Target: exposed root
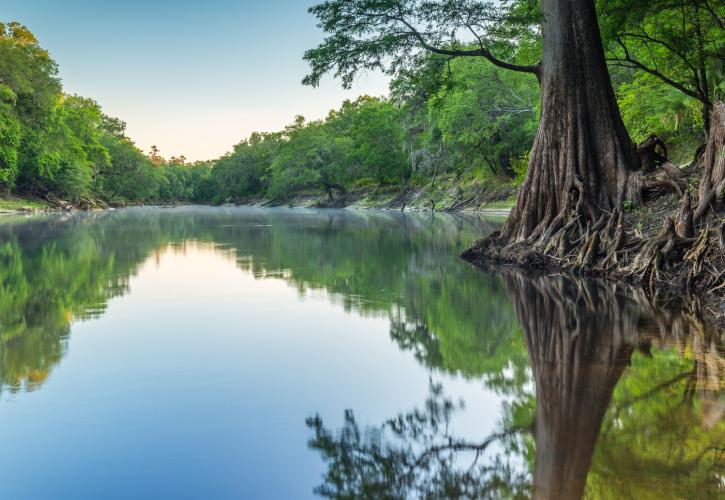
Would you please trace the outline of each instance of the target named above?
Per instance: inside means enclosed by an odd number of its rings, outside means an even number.
[[[665,144],[660,138],[653,134],[649,136],[646,140],[637,147],[637,154],[640,160],[640,163],[644,172],[652,172],[667,161],[667,149]],[[660,148],[661,152],[657,150]]]
[[[626,191],[626,198],[635,205],[642,205],[647,201],[668,192],[674,192],[679,196],[683,196],[687,189],[687,185],[684,179],[684,174],[681,169],[669,162],[665,162],[658,170],[649,173],[637,172],[632,173],[629,180]]]
[[[642,286],[652,295],[664,290],[695,290],[703,292],[725,290],[725,221],[716,227],[705,225],[696,231],[693,220],[694,215],[690,195],[685,194],[675,217],[668,218],[659,233],[653,236],[642,236],[628,226],[625,213],[620,211],[602,216],[593,224],[588,224],[580,234],[581,217],[573,218],[547,234],[548,238],[541,237],[532,248],[524,243],[505,244],[495,237],[478,243],[463,256],[475,262],[483,259],[512,263],[529,268],[568,270],[578,274],[610,277]]]
[[[666,150],[657,138],[651,138],[638,150],[652,162],[640,171],[630,172],[625,189],[627,199],[634,204],[652,202],[655,212],[666,218],[661,229],[655,235],[651,223],[645,226],[641,217],[636,225],[636,213],[616,209],[611,213],[600,209],[595,220],[580,178],[574,179],[562,209],[534,239],[515,241],[496,235],[475,245],[463,257],[476,263],[489,261],[509,263],[530,269],[566,270],[577,274],[603,276],[639,285],[652,296],[690,291],[708,295],[708,301],[716,294],[725,298],[725,148],[725,104],[718,102],[709,140],[694,168],[681,169],[666,161]],[[688,176],[694,175],[696,167],[703,174],[696,200],[688,185]],[[665,193],[671,193],[681,198],[676,210],[666,198],[656,198]]]
[[[692,238],[694,235],[694,219],[691,200],[691,196],[689,191],[687,191],[681,202],[675,221],[675,225],[677,232],[681,237],[688,238]]]

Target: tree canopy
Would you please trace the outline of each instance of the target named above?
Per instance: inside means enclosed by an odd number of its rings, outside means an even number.
[[[381,70],[393,75],[411,65],[420,49],[443,56],[454,57],[481,57],[502,68],[536,74],[539,70],[537,64],[517,64],[512,56],[512,21],[522,21],[505,3],[498,7],[494,2],[467,0],[437,2],[422,0],[329,0],[310,8],[310,13],[318,18],[320,28],[328,35],[321,45],[306,52],[305,58],[311,65],[310,74],[302,81],[306,84],[317,85],[323,75],[329,72],[340,78],[344,86],[349,87],[359,71],[367,69]],[[468,37],[468,42],[461,40],[461,35]]]
[[[433,185],[446,175],[460,184],[507,185],[523,179],[541,111],[539,82],[531,73],[539,73],[541,53],[540,2],[513,0],[498,2],[467,0],[436,2],[417,0],[329,0],[310,8],[326,36],[322,43],[304,54],[311,68],[304,82],[315,86],[326,73],[334,74],[347,87],[363,71],[380,70],[392,76],[389,97],[362,96],[342,104],[322,119],[295,119],[282,131],[253,133],[218,159],[189,163],[182,155],[166,159],[156,146],[144,154],[127,135],[123,120],[106,115],[99,103],[85,97],[63,94],[56,63],[26,27],[16,22],[0,24],[0,190],[69,201],[79,205],[177,202],[222,203],[257,198],[282,200],[300,194],[323,194],[333,199],[359,187],[407,190],[409,186]],[[629,134],[639,142],[655,132],[666,141],[672,158],[688,161],[706,129],[709,105],[721,91],[723,51],[722,6],[707,0],[693,0],[675,4],[664,2],[600,2],[598,13],[619,107]]]

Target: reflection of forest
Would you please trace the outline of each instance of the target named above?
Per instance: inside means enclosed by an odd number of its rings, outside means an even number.
[[[477,237],[494,229],[495,225],[477,218],[372,212],[197,209],[163,210],[144,209],[6,223],[0,229],[0,392],[37,388],[65,353],[71,322],[102,314],[109,298],[127,293],[130,278],[148,257],[191,241],[207,243],[234,255],[241,270],[262,278],[284,279],[302,293],[309,289],[324,290],[335,303],[362,314],[389,317],[391,339],[431,369],[478,379],[507,398],[500,430],[491,437],[498,445],[493,452],[488,439],[469,444],[443,434],[443,422],[456,414],[439,392],[419,414],[429,419],[403,418],[373,441],[367,440],[350,413],[344,434],[329,433],[318,419],[309,421],[316,433],[312,443],[335,468],[321,492],[335,497],[335,492],[399,492],[396,496],[433,495],[580,497],[583,492],[596,497],[705,497],[722,487],[725,401],[722,395],[725,372],[722,332],[705,328],[695,310],[662,309],[632,290],[592,281],[479,273],[457,259],[457,252]],[[462,453],[476,466],[457,470]]]
[[[501,429],[477,442],[468,442],[447,434],[454,407],[436,389],[423,409],[398,416],[381,427],[363,431],[350,412],[341,433],[330,432],[317,416],[308,422],[314,433],[310,446],[319,451],[330,468],[318,493],[332,497],[367,495],[389,490],[396,497],[533,497],[545,499],[594,498],[712,498],[723,493],[722,477],[725,472],[725,407],[722,390],[725,383],[725,360],[722,349],[723,331],[707,330],[694,310],[662,310],[637,291],[607,283],[560,277],[529,278],[510,272],[501,277],[521,324],[535,395],[520,380],[501,384],[499,378],[487,378],[487,385],[513,398],[505,407]],[[440,357],[429,352],[432,335],[424,331],[418,349],[420,359],[436,362]],[[501,444],[499,451],[486,453],[493,441]],[[527,463],[525,470],[517,470],[516,463]],[[415,344],[407,336],[405,346]]]
[[[129,278],[148,257],[163,251],[170,245],[181,246],[190,241],[204,242],[234,253],[240,268],[257,276],[284,279],[299,290],[314,289],[329,291],[331,299],[364,314],[385,315],[392,311],[411,311],[431,293],[447,298],[458,276],[468,274],[470,284],[475,274],[456,261],[455,253],[479,234],[488,232],[496,225],[476,218],[444,216],[403,216],[398,213],[333,211],[200,209],[145,209],[26,220],[6,220],[0,227],[0,392],[35,388],[47,378],[50,369],[62,358],[72,321],[102,314],[109,298],[127,293]],[[405,304],[409,289],[416,292],[415,304]],[[455,310],[432,312],[456,317]],[[431,287],[420,293],[419,286]]]

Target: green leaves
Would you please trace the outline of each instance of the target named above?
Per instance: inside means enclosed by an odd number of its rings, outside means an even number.
[[[352,148],[349,155],[351,164],[359,165],[362,175],[382,184],[386,182],[408,177],[408,165],[403,150],[403,129],[400,123],[400,113],[392,104],[386,101],[367,97],[363,97],[352,103],[343,106],[341,113],[341,120],[348,119],[348,127],[345,135],[352,140]]]
[[[622,73],[621,78],[631,74],[635,81],[646,82],[651,88],[653,79],[700,103],[706,128],[709,110],[715,98],[716,90],[723,78],[723,53],[725,49],[724,8],[709,0],[690,0],[683,2],[671,2],[664,0],[607,1],[598,2],[601,28],[610,64]],[[655,97],[651,95],[644,96],[649,99]],[[650,80],[642,79],[645,74]]]
[[[380,70],[391,75],[398,74],[411,66],[420,52],[425,51],[453,57],[483,57],[495,64],[517,71],[534,72],[536,68],[508,63],[502,59],[515,40],[511,37],[513,27],[528,29],[528,21],[522,23],[524,17],[507,6],[503,8],[493,2],[469,0],[449,0],[442,2],[414,0],[329,0],[311,8],[310,12],[319,20],[318,26],[328,35],[319,47],[306,51],[304,58],[310,65],[311,71],[303,80],[304,84],[317,86],[324,74],[331,73],[341,80],[343,86],[349,88],[359,72],[365,70]]]
[[[381,184],[400,181],[408,177],[409,167],[403,148],[403,130],[398,109],[388,101],[364,96],[353,102],[346,101],[339,110],[331,112],[325,120],[307,122],[300,116],[282,132],[274,134],[253,134],[251,138],[238,144],[233,151],[216,162],[210,176],[216,190],[216,201],[240,200],[245,197],[266,195],[282,199],[301,192],[325,192],[331,197],[345,190],[345,186],[362,179],[367,179]]]

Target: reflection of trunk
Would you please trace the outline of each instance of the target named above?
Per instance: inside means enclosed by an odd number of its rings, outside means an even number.
[[[725,405],[719,397],[724,381],[725,366],[721,348],[722,331],[707,332],[696,309],[662,310],[647,299],[641,290],[596,280],[585,281],[565,276],[531,278],[508,271],[503,276],[508,293],[521,323],[536,385],[537,403],[535,426],[536,456],[534,475],[535,498],[544,499],[577,499],[582,497],[601,425],[607,411],[615,387],[630,359],[635,346],[649,353],[649,345],[671,346],[673,341],[692,352],[694,363],[690,393],[699,387],[703,392],[703,426],[711,426],[725,413]],[[653,382],[654,390],[660,390],[670,385]]]
[[[534,477],[536,498],[545,499],[576,499],[582,496],[599,431],[615,386],[628,362],[636,340],[636,324],[632,316],[621,314],[620,304],[609,287],[563,279],[529,280],[519,276],[506,276],[507,287],[523,329],[537,389],[537,405],[535,426],[536,458]]]

